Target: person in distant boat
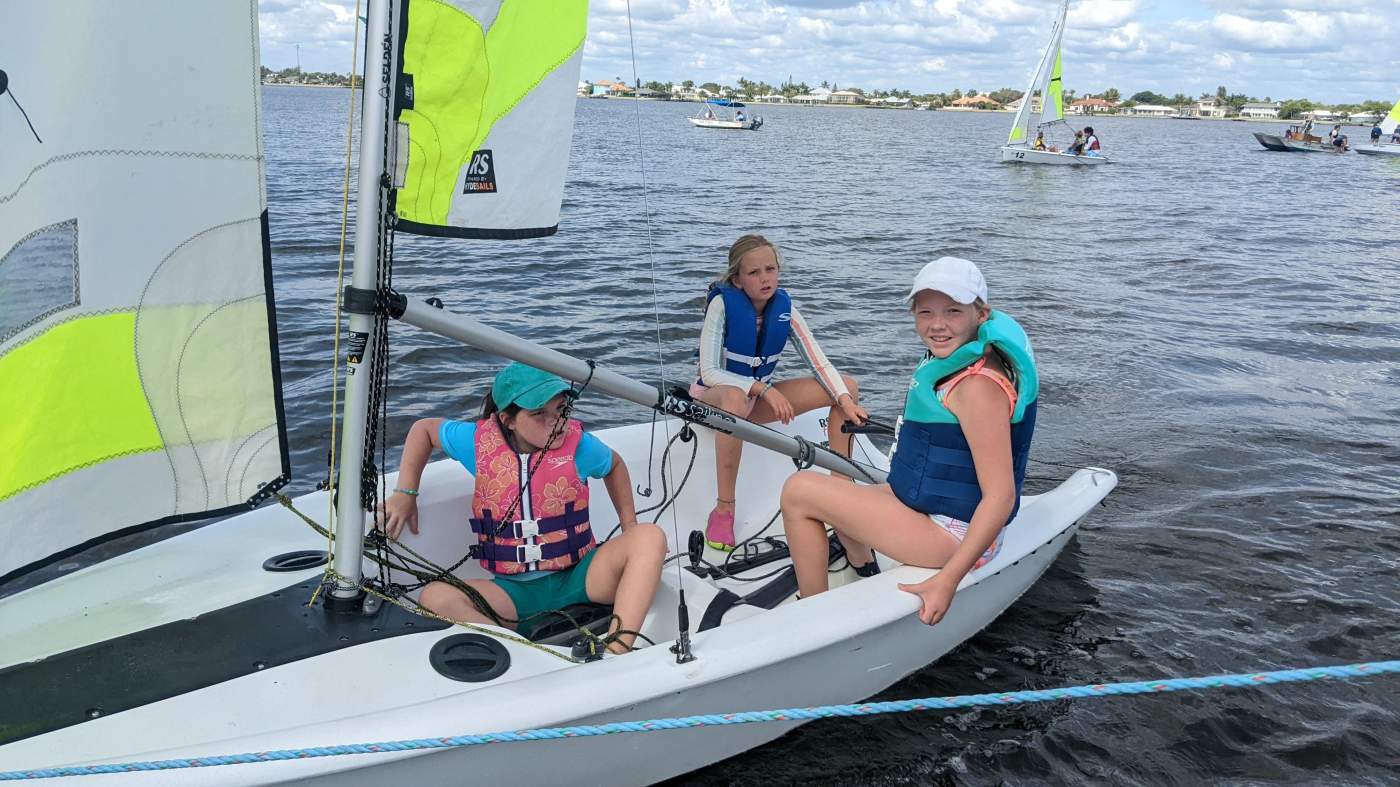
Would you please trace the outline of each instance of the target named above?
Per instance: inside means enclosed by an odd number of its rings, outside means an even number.
[[[915,328],[926,350],[912,377],[891,454],[888,483],[874,486],[844,484],[820,473],[798,471],[786,481],[781,498],[786,534],[802,598],[824,592],[828,586],[828,525],[835,529],[854,556],[868,554],[867,546],[903,564],[943,570],[923,581],[898,587],[920,597],[919,619],[935,625],[947,613],[960,580],[970,571],[995,559],[1002,548],[1005,527],[1017,511],[1036,419],[1039,381],[1031,345],[1022,327],[1007,314],[990,309],[986,282],[976,265],[965,259],[942,257],[925,265],[915,278],[909,297]]]
[[[1341,124],[1336,124],[1329,133],[1328,138],[1329,143],[1335,146],[1337,138],[1341,135]]]
[[[1097,157],[1101,156],[1100,149],[1100,144],[1092,126],[1085,126],[1084,133],[1083,143],[1081,147],[1083,154],[1092,157]]]
[[[698,378],[689,390],[692,397],[758,423],[791,422],[797,414],[829,406],[828,433],[830,447],[848,455],[853,436],[839,431],[844,422],[864,423],[869,414],[859,403],[859,386],[854,378],[840,373],[826,358],[786,290],[778,287],[782,259],[777,247],[761,235],[750,234],[740,237],[729,249],[727,269],[708,289],[706,311],[700,337]],[[736,485],[743,443],[736,437],[715,433],[717,489],[716,505],[707,518],[706,541],[711,547],[729,552],[735,547]],[[773,379],[781,352],[792,343],[813,376],[777,381]]]
[[[1400,144],[1400,126],[1398,126],[1392,131],[1390,141],[1393,144]]]
[[[1083,131],[1076,131],[1074,140],[1066,150],[1066,153],[1077,156],[1083,154],[1085,141]]]
[[[743,109],[742,108],[735,111],[735,120],[741,123],[747,119]]]
[[[1349,140],[1347,135],[1340,132],[1340,126],[1335,132],[1332,138],[1332,145],[1335,152],[1345,152],[1349,150]]]
[[[1032,146],[1034,150],[1039,150],[1043,151],[1047,149],[1043,131],[1038,131],[1036,139],[1034,141]]]
[[[1375,123],[1370,131],[1370,140],[1373,145],[1379,145],[1382,133],[1379,122]]]
[[[482,610],[463,590],[441,580],[424,587],[419,602],[430,611],[459,622],[501,623],[514,629],[545,612],[586,602],[613,604],[615,640],[608,646],[616,653],[631,650],[634,634],[641,625],[653,599],[668,548],[665,535],[654,523],[638,523],[629,472],[618,454],[566,415],[574,392],[565,380],[525,364],[511,363],[497,374],[477,422],[428,417],[413,424],[406,439],[395,491],[380,507],[377,526],[396,538],[406,525],[415,535],[419,529],[417,502],[421,475],[434,450],[441,449],[476,477],[468,522],[478,541],[471,554],[493,578],[465,580],[491,608]],[[601,478],[620,520],[621,534],[598,544],[590,524],[588,478]]]

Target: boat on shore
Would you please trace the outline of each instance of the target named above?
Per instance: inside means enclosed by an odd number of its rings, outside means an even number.
[[[1061,45],[1068,8],[1068,0],[1063,0],[1058,10],[1047,46],[1034,73],[1017,112],[1006,144],[1000,147],[1000,160],[1005,163],[1018,163],[1069,166],[1095,166],[1109,163],[1109,159],[1096,151],[1078,155],[1059,150],[1053,144],[1041,149],[1035,147],[1031,135],[1033,118],[1032,96],[1042,95],[1042,109],[1034,130],[1044,133],[1064,124],[1061,58]]]
[[[740,102],[722,98],[720,99],[707,99],[696,116],[688,118],[692,125],[702,128],[729,130],[757,130],[764,124],[761,116],[749,117],[745,114],[741,114],[746,105]]]

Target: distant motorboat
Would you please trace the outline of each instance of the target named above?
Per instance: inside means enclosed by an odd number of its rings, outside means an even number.
[[[1311,134],[1311,124],[1290,126],[1282,136],[1253,131],[1253,135],[1260,144],[1269,150],[1282,152],[1341,153],[1346,151],[1324,141],[1321,137]]]
[[[695,127],[732,130],[758,130],[763,122],[761,116],[745,117],[741,111],[746,107],[743,103],[726,99],[707,99],[700,112],[689,120]],[[724,112],[716,112],[716,108],[729,111],[726,117]]]

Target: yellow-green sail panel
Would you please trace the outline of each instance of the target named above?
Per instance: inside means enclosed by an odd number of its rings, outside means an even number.
[[[431,235],[510,239],[546,236],[556,231],[571,140],[577,81],[587,26],[587,0],[501,0],[497,2],[438,0],[400,0],[394,111],[397,123],[391,171],[399,173],[392,204],[400,230]]]
[[[58,325],[0,357],[0,380],[25,382],[0,386],[0,409],[9,424],[0,433],[0,501],[65,474],[112,458],[159,450],[163,444],[143,391],[137,369],[134,336],[135,312],[126,312],[81,318]]]
[[[1044,96],[1041,118],[1042,123],[1051,122],[1063,119],[1063,97],[1061,73],[1061,53],[1057,51],[1055,57],[1053,68]]]

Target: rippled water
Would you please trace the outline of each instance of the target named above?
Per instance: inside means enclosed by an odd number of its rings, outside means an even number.
[[[994,161],[1010,115],[762,107],[763,131],[743,134],[692,129],[687,104],[580,101],[560,234],[534,243],[452,242],[399,236],[396,286],[480,315],[489,323],[647,379],[657,379],[657,303],[667,377],[685,377],[696,338],[704,285],[722,269],[726,247],[741,232],[762,231],[785,249],[784,280],[836,364],[859,378],[872,412],[892,416],[919,346],[899,301],[914,270],[933,255],[956,254],[978,261],[989,279],[993,303],[1023,320],[1035,342],[1044,381],[1031,487],[1043,490],[1086,463],[1114,468],[1122,483],[1046,576],[1002,618],[962,648],[885,693],[890,699],[1400,657],[1400,310],[1399,161],[1265,152],[1248,134],[1256,124],[1103,118],[1094,122],[1115,165],[1089,170],[1003,165]],[[876,783],[1315,781],[1388,782],[1400,757],[1400,685],[1381,681],[823,722],[686,779],[714,784],[801,781]],[[295,469],[302,489],[322,474],[346,92],[269,87],[263,97],[276,280]],[[500,360],[400,327],[394,330],[393,435],[424,414],[459,414],[475,407]],[[592,397],[581,412],[596,427],[647,418],[640,408]]]
[[[658,320],[667,379],[689,375],[705,284],[721,271],[728,244],[742,232],[761,231],[785,249],[784,281],[837,366],[858,377],[871,412],[891,418],[920,347],[900,300],[919,264],[942,253],[970,257],[987,273],[994,305],[1018,316],[1033,337],[1044,380],[1030,491],[1047,489],[1079,465],[1103,465],[1119,472],[1121,484],[1041,581],[986,632],[882,696],[901,698],[1400,658],[1400,243],[1400,161],[1265,152],[1248,134],[1257,124],[1102,118],[1094,123],[1115,165],[1089,170],[1003,165],[995,161],[1010,115],[762,107],[762,132],[729,133],[692,129],[684,119],[694,105],[580,101],[560,234],[533,242],[456,242],[399,236],[394,283],[519,334],[649,380],[658,379]],[[820,722],[685,779],[705,783],[1008,783],[1392,782],[1400,755],[1400,683],[1379,681]],[[277,302],[296,491],[307,491],[324,473],[347,91],[265,88],[263,98]],[[464,414],[477,406],[500,360],[397,325],[393,331],[392,436],[426,414]],[[591,396],[579,408],[591,426],[612,426],[649,417],[643,409]]]

